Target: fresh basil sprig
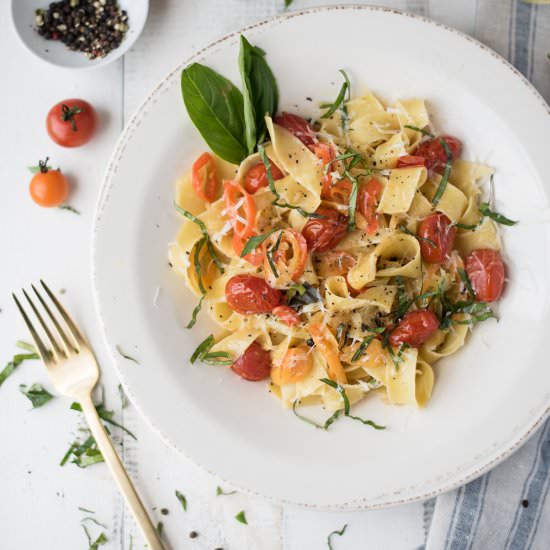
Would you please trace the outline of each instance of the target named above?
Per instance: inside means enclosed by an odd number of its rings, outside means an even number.
[[[277,110],[279,94],[275,78],[269,66],[265,60],[265,52],[258,47],[251,45],[245,37],[241,35],[239,59],[239,66],[242,82],[244,106],[245,140],[249,155],[253,153],[257,144],[263,142],[266,134],[265,115],[274,116]]]
[[[342,397],[344,402],[344,415],[349,418],[356,420],[362,423],[362,424],[370,426],[377,430],[382,430],[387,427],[376,424],[374,421],[360,418],[361,417],[350,415],[350,403],[344,388],[338,383],[326,378],[324,378],[319,380],[324,383],[337,390]]]
[[[243,97],[240,91],[228,80],[210,68],[198,63],[194,63],[182,71],[181,78],[181,89],[184,103],[191,120],[213,152],[224,160],[234,164],[239,164],[247,155],[248,150],[244,134],[244,109]]]

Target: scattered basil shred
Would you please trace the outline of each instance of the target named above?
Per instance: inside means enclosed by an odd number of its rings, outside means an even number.
[[[248,524],[245,513],[242,509],[240,512],[236,514],[235,519],[239,522],[243,524]]]
[[[53,398],[53,395],[48,392],[40,383],[35,383],[28,387],[24,384],[20,384],[19,388],[22,394],[26,396],[31,402],[33,409],[38,408],[44,405]]]
[[[328,534],[327,541],[328,548],[329,550],[333,550],[332,541],[332,537],[336,535],[337,536],[343,536],[345,532],[348,525],[349,524],[345,524],[340,530],[335,530]]]
[[[340,415],[340,411],[338,410],[333,413],[324,423],[325,424],[320,424],[309,418],[308,418],[297,412],[297,407],[300,403],[298,399],[293,402],[292,409],[295,416],[304,422],[324,431],[328,430],[328,429]]]
[[[175,495],[177,499],[180,503],[184,511],[187,511],[187,500],[185,496],[178,490],[176,490],[175,493]]]
[[[140,364],[138,360],[135,358],[123,352],[120,346],[118,344],[115,346],[117,351],[122,357],[139,365]]]
[[[432,133],[425,129],[420,128],[412,125],[404,125],[404,127],[420,133],[426,136],[433,138],[436,137]]]
[[[216,489],[216,496],[227,496],[232,495],[237,493],[237,491],[236,490],[230,491],[225,491],[219,486],[217,486]]]
[[[349,101],[350,97],[351,84],[347,74],[344,70],[340,69],[339,72],[343,75],[344,81],[334,102],[332,103],[325,103],[321,104],[321,108],[328,110],[320,116],[324,119],[331,117],[339,108],[344,107],[345,101]]]
[[[106,409],[104,405],[101,403],[95,406],[98,415],[101,419],[110,424],[121,429],[136,441],[137,437],[129,430],[121,424],[114,420],[113,421],[114,412]],[[70,409],[75,411],[82,412],[82,406],[77,402],[73,402],[70,407]]]
[[[445,191],[452,168],[451,164],[452,158],[452,153],[449,147],[444,138],[440,138],[440,143],[445,151],[447,158],[445,165],[443,174],[439,184],[435,193],[432,199],[432,204],[437,205]]]
[[[29,352],[30,353],[21,353],[15,354],[12,358],[0,372],[0,386],[4,383],[7,378],[11,375],[16,368],[26,360],[34,360],[40,358],[34,347],[30,344],[24,342],[18,341],[16,344],[16,346]]]

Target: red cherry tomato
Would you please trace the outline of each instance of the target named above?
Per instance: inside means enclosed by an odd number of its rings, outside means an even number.
[[[310,219],[303,228],[302,234],[306,239],[309,251],[315,250],[322,252],[332,249],[344,238],[347,232],[347,218],[332,208],[321,207],[315,212],[324,217]]]
[[[228,216],[230,217],[234,232],[240,239],[245,240],[255,235],[256,205],[254,199],[239,183],[232,181],[223,181],[224,190],[223,195],[226,205]],[[242,204],[240,205],[242,198]]]
[[[257,192],[261,188],[268,186],[267,172],[264,164],[261,162],[251,168],[245,176],[244,181],[244,188],[248,193],[253,194]],[[275,181],[284,177],[284,175],[274,163],[270,161],[270,167],[272,176]]]
[[[209,153],[205,152],[195,161],[192,167],[192,182],[193,188],[197,196],[204,201],[211,202],[215,199],[218,187],[217,173],[215,161],[214,157]]]
[[[449,255],[453,249],[456,232],[456,227],[452,225],[451,221],[445,214],[437,212],[429,215],[421,221],[418,227],[417,234],[420,239],[420,246],[422,257],[425,261],[433,263],[442,263]]]
[[[252,265],[259,267],[263,262],[265,254],[262,247],[257,247],[253,251],[243,257],[247,261]],[[246,241],[240,238],[237,234],[233,234],[232,242],[233,248],[236,254],[240,257],[246,243]]]
[[[257,342],[253,342],[245,351],[234,363],[231,368],[235,372],[244,379],[251,381],[259,381],[269,377],[271,369],[271,360],[270,353],[262,348]]]
[[[285,128],[290,132],[310,149],[314,151],[315,146],[318,141],[313,130],[307,121],[302,117],[284,111],[283,113],[275,117],[274,122],[279,125]]]
[[[425,158],[421,156],[416,156],[406,155],[398,158],[397,161],[396,168],[414,167],[418,167],[425,166]]]
[[[452,161],[460,156],[462,149],[462,144],[460,140],[451,136],[441,136],[421,143],[416,149],[414,153],[414,157],[423,157],[425,160],[424,165],[429,169],[441,169],[447,161],[447,154],[441,142],[441,139],[445,141],[451,153]]]
[[[465,267],[477,300],[485,302],[492,302],[497,300],[502,294],[504,286],[505,272],[505,267],[503,261],[499,252],[491,249],[478,249],[470,253],[465,260]]]
[[[365,217],[367,224],[367,233],[370,235],[374,234],[378,229],[379,225],[379,216],[376,211],[379,202],[383,187],[381,183],[376,179],[372,178],[361,188],[358,199],[358,207],[361,214]]]
[[[67,198],[69,191],[69,184],[67,178],[58,170],[52,170],[47,165],[48,159],[39,162],[39,170],[32,178],[29,187],[30,194],[35,203],[44,207],[53,207],[61,205]]]
[[[245,315],[261,313],[271,313],[274,307],[282,304],[283,300],[283,293],[279,290],[274,289],[262,278],[256,276],[243,274],[233,276],[227,281],[225,289],[226,301],[230,308],[236,312]]]
[[[88,142],[94,136],[97,125],[97,115],[95,110],[92,105],[85,101],[80,99],[67,99],[53,106],[48,113],[46,123],[48,133],[52,140],[63,147],[78,147]]]
[[[290,307],[285,305],[281,305],[274,308],[272,312],[275,316],[279,318],[282,322],[289,326],[295,326],[301,323],[300,317],[295,310]]]
[[[406,313],[395,329],[390,333],[389,342],[395,347],[405,343],[414,348],[420,347],[439,327],[439,321],[436,315],[430,310],[416,310]]]

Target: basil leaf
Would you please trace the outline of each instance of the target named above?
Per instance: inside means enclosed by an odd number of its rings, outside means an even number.
[[[241,40],[239,58],[239,68],[241,74],[244,104],[245,140],[249,155],[253,153],[257,143],[263,142],[266,134],[265,118],[266,113],[272,116],[276,113],[278,104],[278,90],[275,78],[269,66],[265,60],[265,52],[259,48],[251,45],[245,37],[241,35]]]
[[[419,240],[421,240],[429,244],[431,247],[436,248],[436,243],[432,240],[428,238],[420,236],[414,233],[408,229],[405,225],[402,224],[398,226],[399,230],[406,234],[414,237]]]
[[[188,324],[184,327],[187,329],[191,329],[196,323],[197,317],[202,307],[202,304],[205,296],[203,294],[200,299],[198,304],[194,308],[192,313],[192,317]]]
[[[458,222],[451,224],[454,226],[461,229],[468,230],[474,230],[478,228],[481,224],[483,220],[483,219],[477,224],[463,224]]]
[[[256,236],[250,238],[246,243],[241,253],[240,257],[242,258],[254,250],[262,243],[272,234],[279,229],[272,229],[267,232],[263,234]]]
[[[237,493],[237,491],[236,490],[230,491],[225,491],[219,486],[217,486],[216,489],[216,496],[227,496],[232,495]]]
[[[355,228],[355,215],[358,193],[358,179],[350,174],[346,168],[345,173],[346,177],[351,181],[352,185],[352,189],[350,195],[349,201],[348,220],[348,226],[347,228],[348,232],[352,232]]]
[[[243,122],[244,118],[243,97],[240,91],[228,80],[213,70],[198,63],[194,63],[182,71],[181,78],[181,89],[184,103],[191,120],[213,152],[224,160],[234,164],[239,164],[247,155],[247,149],[243,138],[244,134]]]
[[[340,384],[329,379],[324,378],[319,380],[324,383],[337,390],[342,397],[344,402],[344,414],[345,416],[358,421],[365,425],[368,425],[372,427],[377,430],[383,430],[387,427],[376,424],[374,421],[361,418],[350,414],[350,403],[344,388]]]
[[[288,301],[288,305],[294,309],[296,309],[301,306],[319,302],[322,300],[319,292],[317,288],[313,286],[306,282],[304,282],[303,285],[298,285],[295,287],[291,287],[289,291],[297,290],[298,294],[293,293],[291,298]],[[303,287],[306,291],[301,291]],[[287,296],[289,295],[287,292]]]
[[[114,411],[107,410],[103,404],[99,404],[95,406],[98,415],[102,420],[121,429],[135,440],[137,441],[137,437],[129,430],[119,423],[113,420]],[[70,407],[70,409],[75,411],[82,412],[82,406],[77,402],[73,402]]]
[[[331,540],[334,535],[343,536],[346,530],[347,526],[347,524],[346,524],[339,530],[335,530],[328,534],[327,541],[328,548],[329,550],[333,550],[332,541],[333,540]]]
[[[460,277],[468,293],[470,294],[471,298],[475,300],[475,293],[472,287],[471,282],[466,271],[464,269],[460,268],[459,267],[458,272]]]
[[[510,219],[498,213],[491,210],[488,203],[484,202],[479,206],[479,210],[481,214],[490,218],[496,222],[500,224],[508,226],[512,226],[518,223],[518,222]]]
[[[19,386],[21,393],[27,397],[31,402],[33,409],[41,407],[53,398],[53,395],[48,392],[41,384],[36,383],[31,385],[28,389],[26,385],[22,384]]]
[[[375,337],[375,335],[370,335],[366,337],[365,337],[351,359],[351,362],[355,362],[359,360],[365,352],[367,348]]]
[[[292,410],[295,416],[304,422],[324,431],[328,430],[328,429],[340,415],[340,410],[335,411],[322,425],[298,413],[296,409],[299,403],[298,399],[293,402]]]

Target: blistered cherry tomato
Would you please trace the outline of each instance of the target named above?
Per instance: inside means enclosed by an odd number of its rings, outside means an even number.
[[[258,381],[263,380],[269,377],[271,369],[271,360],[269,352],[263,349],[257,342],[253,342],[245,351],[234,363],[231,368],[235,372],[244,379],[251,381]]]
[[[251,275],[242,274],[233,276],[227,281],[225,289],[226,300],[229,307],[239,314],[247,315],[261,313],[269,313],[277,306],[283,302],[283,293],[279,290],[273,289],[263,278]]]
[[[416,156],[406,155],[398,158],[397,161],[396,168],[414,167],[418,167],[425,166],[425,158],[421,156]]]
[[[504,286],[505,272],[505,267],[503,261],[499,252],[491,249],[480,249],[472,251],[466,258],[465,263],[465,268],[475,294],[477,301],[492,302],[497,300],[502,294]]]
[[[451,161],[459,157],[462,151],[462,145],[461,141],[454,137],[450,136],[441,136],[421,143],[414,152],[414,157],[423,157],[425,161],[424,164],[428,169],[434,168],[435,169],[443,167],[447,161],[447,154],[441,140],[445,141],[451,154]]]
[[[271,377],[274,384],[281,385],[299,382],[307,376],[311,370],[313,364],[312,359],[311,349],[303,345],[288,349],[279,366],[272,368],[271,373]]]
[[[307,121],[302,117],[284,111],[283,113],[275,117],[274,122],[288,130],[306,146],[313,151],[315,147],[315,145],[318,141],[313,130]]]
[[[248,193],[253,194],[257,192],[261,188],[268,186],[267,172],[264,164],[262,161],[251,168],[244,177],[244,187]],[[272,176],[275,181],[281,179],[284,175],[274,163],[270,161],[270,167]]]
[[[335,247],[345,236],[347,232],[347,218],[335,210],[330,208],[321,207],[317,209],[316,213],[324,217],[310,219],[303,228],[302,233],[306,240],[310,251],[316,250],[320,252],[326,251]]]
[[[32,178],[29,187],[30,194],[35,203],[44,207],[53,207],[61,205],[67,198],[69,191],[69,184],[67,178],[58,170],[52,170],[47,165],[48,159],[39,162],[39,170]]]
[[[53,141],[62,146],[67,147],[77,147],[86,143],[94,136],[97,124],[97,115],[95,110],[92,105],[85,101],[80,99],[67,99],[57,104],[51,108],[47,116],[46,125],[48,133]]]
[[[359,211],[364,217],[367,223],[367,233],[370,235],[374,234],[378,229],[379,225],[379,216],[376,211],[379,202],[383,187],[381,183],[373,178],[363,186],[361,188],[358,198],[358,207]]]
[[[406,313],[395,329],[390,333],[389,341],[393,347],[397,347],[404,343],[414,348],[420,347],[439,327],[439,321],[436,315],[430,310],[416,310]]]
[[[214,157],[209,153],[205,152],[195,161],[192,167],[192,182],[193,188],[197,196],[204,201],[211,202],[215,199],[218,187],[217,173],[215,161]]]
[[[436,212],[423,219],[419,224],[417,232],[419,238],[422,257],[425,261],[433,263],[442,263],[449,255],[453,249],[456,232],[456,228],[445,214]]]
[[[272,312],[275,316],[279,318],[282,322],[289,326],[295,326],[301,323],[300,317],[295,310],[290,307],[285,305],[281,305],[274,308]]]
[[[255,235],[256,211],[256,205],[254,199],[238,182],[230,181],[223,181],[224,188],[223,195],[228,215],[231,220],[232,227],[234,232],[240,239],[245,240]]]

